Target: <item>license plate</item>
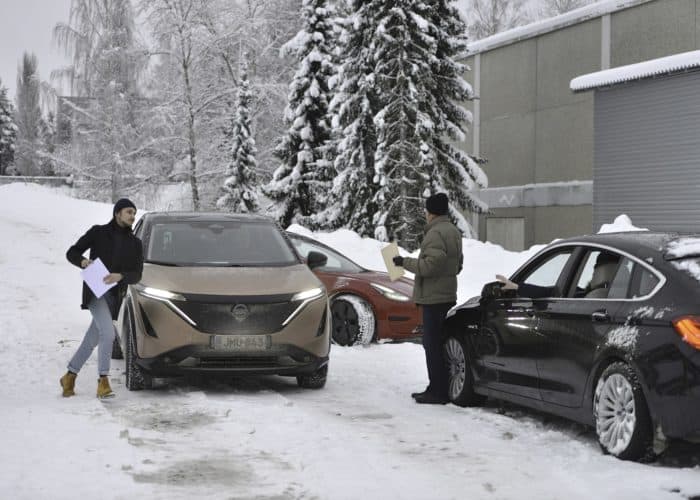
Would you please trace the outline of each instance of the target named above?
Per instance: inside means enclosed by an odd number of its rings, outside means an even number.
[[[212,337],[211,344],[215,350],[230,351],[263,351],[270,348],[270,339],[269,335],[216,335]]]

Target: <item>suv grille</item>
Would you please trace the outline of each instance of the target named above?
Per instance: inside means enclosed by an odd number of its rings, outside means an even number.
[[[174,301],[172,302],[197,324],[197,329],[203,332],[214,334],[250,335],[274,333],[282,329],[282,324],[296,308],[300,303],[300,301],[271,303],[246,303],[242,302],[220,303],[194,302],[189,301]]]

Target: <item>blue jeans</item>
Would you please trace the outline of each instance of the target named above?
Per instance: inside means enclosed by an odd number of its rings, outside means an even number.
[[[100,299],[93,298],[87,306],[92,315],[92,321],[77,351],[68,364],[68,370],[77,374],[91,354],[96,346],[98,347],[98,372],[100,376],[109,374],[113,341],[115,336],[115,331],[110,310],[110,306],[109,301],[115,300],[108,291]]]
[[[447,398],[448,392],[449,374],[444,355],[444,334],[443,330],[447,312],[455,305],[453,303],[422,305],[423,317],[423,334],[422,339],[425,352],[429,383],[427,390],[437,396]]]

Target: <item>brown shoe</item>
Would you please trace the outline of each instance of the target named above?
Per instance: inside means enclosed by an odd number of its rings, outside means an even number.
[[[108,376],[100,376],[98,380],[97,397],[101,399],[105,399],[114,397],[115,395],[110,386]]]
[[[60,384],[63,390],[62,396],[67,397],[74,396],[75,394],[74,390],[77,374],[69,372],[68,371],[65,375],[60,378]]]

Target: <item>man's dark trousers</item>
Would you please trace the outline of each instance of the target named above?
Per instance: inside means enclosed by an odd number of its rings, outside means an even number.
[[[449,376],[444,355],[444,333],[443,329],[447,312],[456,304],[453,303],[444,303],[440,304],[422,304],[423,316],[423,335],[422,340],[425,351],[429,380],[428,392],[437,396],[447,399],[448,395],[448,380]]]

